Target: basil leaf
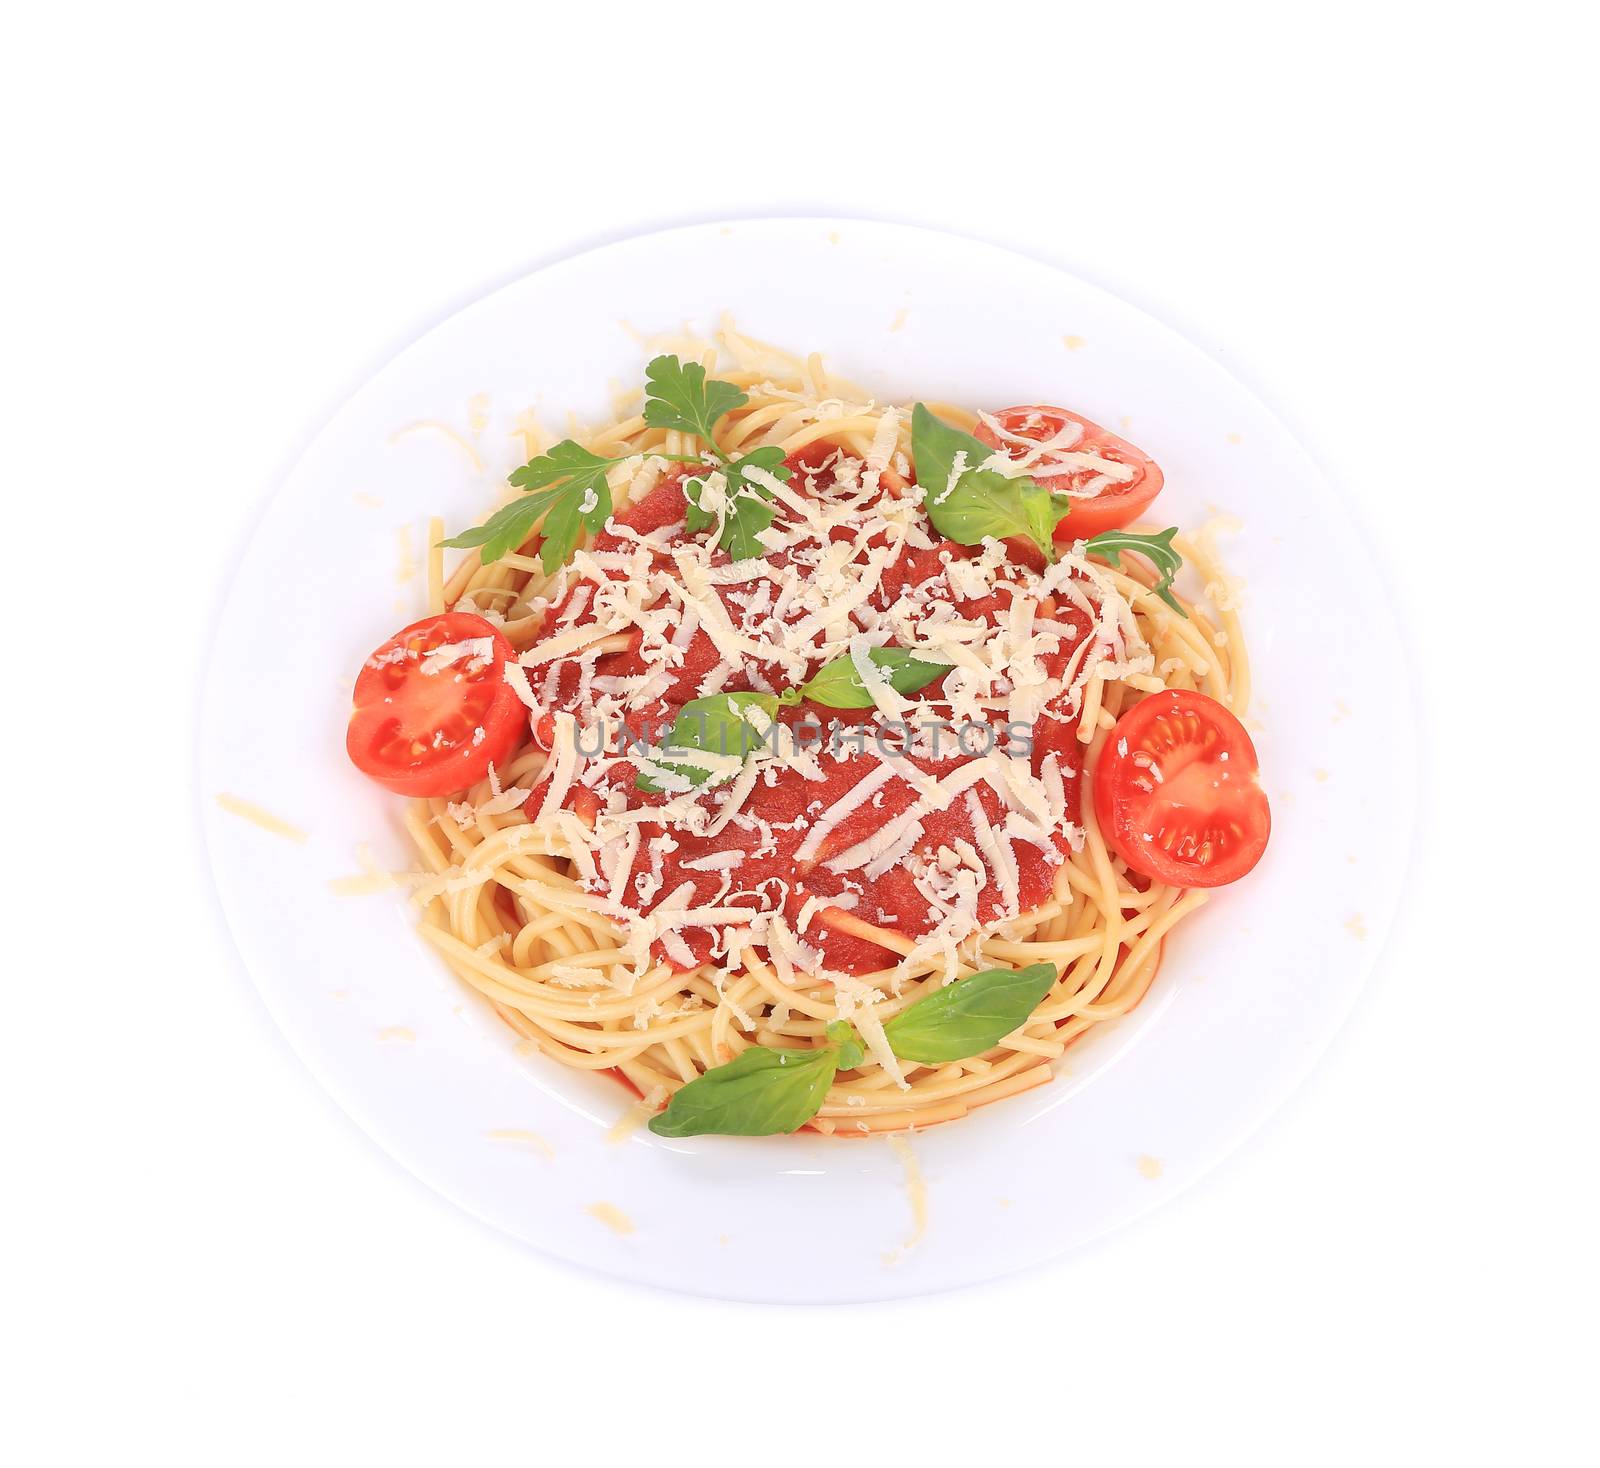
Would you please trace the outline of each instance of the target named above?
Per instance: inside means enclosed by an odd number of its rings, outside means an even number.
[[[1188,615],[1171,590],[1174,579],[1183,564],[1181,556],[1170,544],[1177,531],[1175,526],[1157,534],[1146,535],[1117,530],[1100,533],[1085,543],[1085,551],[1099,555],[1115,568],[1120,569],[1120,553],[1124,550],[1131,550],[1143,555],[1153,563],[1161,576],[1152,589],[1164,603],[1186,619]]]
[[[579,537],[580,524],[597,535],[612,512],[612,498],[605,474],[622,459],[598,457],[572,440],[564,440],[510,474],[508,482],[531,493],[496,512],[484,525],[439,543],[444,547],[463,548],[480,547],[482,564],[491,564],[524,542],[541,516],[545,516],[539,557],[546,573],[553,574],[570,557]]]
[[[1056,983],[1059,973],[1054,964],[1039,963],[1020,970],[995,969],[968,976],[925,996],[883,1026],[894,1055],[916,1063],[939,1064],[979,1055],[1022,1026]]]
[[[1070,499],[1062,504],[1048,488],[1031,479],[1026,479],[1022,493],[1023,509],[1029,525],[1029,534],[1045,553],[1047,561],[1053,563],[1056,557],[1054,542],[1054,531],[1057,524],[1070,511]]]
[[[1067,511],[1062,502],[1045,487],[1027,476],[1010,477],[995,470],[979,468],[995,450],[936,417],[920,402],[913,409],[912,451],[918,482],[924,492],[924,507],[934,527],[949,539],[965,545],[978,545],[985,539],[1024,536],[1034,541],[1049,562],[1055,559],[1053,528]],[[963,470],[951,485],[958,457],[962,456]]]
[[[818,1113],[838,1069],[839,1049],[832,1045],[817,1049],[778,1050],[753,1045],[729,1063],[710,1069],[675,1092],[665,1110],[649,1121],[650,1130],[661,1137],[681,1137],[710,1134],[754,1136],[793,1132]]]
[[[852,657],[844,656],[828,662],[798,691],[803,698],[834,708],[866,708],[874,705]],[[890,686],[897,692],[903,694],[918,691],[948,671],[951,665],[927,661],[904,649],[891,647],[879,647],[868,651],[869,662],[888,670]]]
[[[671,758],[669,750],[703,750],[742,757],[762,743],[775,718],[780,699],[777,695],[757,692],[709,695],[683,704],[655,762],[689,781],[694,786],[721,783],[732,775],[710,771],[689,761]],[[662,786],[651,776],[642,772],[635,779],[637,790],[659,794]],[[766,724],[760,729],[746,717],[747,710],[757,709],[766,715]]]
[[[825,1028],[826,1035],[837,1050],[837,1070],[851,1070],[860,1066],[865,1057],[865,1047],[853,1025],[846,1021],[838,1020],[828,1024]]]
[[[924,489],[926,498],[930,500],[947,486],[957,453],[965,453],[965,466],[973,470],[994,452],[975,438],[938,418],[920,401],[913,408],[912,433],[913,460],[918,482]]]
[[[748,396],[733,384],[708,378],[704,367],[696,362],[684,362],[671,354],[653,358],[646,368],[647,395],[643,417],[647,425],[691,433],[713,447],[715,422],[729,411],[748,402]]]

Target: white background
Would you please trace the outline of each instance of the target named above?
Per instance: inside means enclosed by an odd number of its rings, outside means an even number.
[[[1596,1053],[1594,698],[1596,320],[1592,39],[1575,33],[1577,7],[1269,6],[882,6],[508,6],[39,9],[9,22],[0,61],[6,576],[4,762],[10,780],[3,1056],[5,1407],[0,1444],[17,1463],[126,1461],[141,1446],[168,1462],[559,1461],[634,1452],[716,1462],[986,1453],[1013,1460],[1305,1462],[1402,1459],[1594,1461]],[[229,948],[200,854],[190,771],[194,709],[209,624],[255,514],[322,420],[393,351],[471,298],[563,253],[663,224],[770,213],[867,215],[953,228],[1059,263],[1174,323],[1266,397],[1349,495],[1395,588],[1425,722],[1424,830],[1400,927],[1354,1020],[1297,1098],[1206,1184],[1095,1250],[995,1286],[895,1306],[774,1310],[645,1293],[552,1265],[461,1217],[387,1162],[314,1086],[273,1029]]]

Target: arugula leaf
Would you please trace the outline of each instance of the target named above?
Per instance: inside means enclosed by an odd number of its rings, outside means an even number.
[[[1071,503],[1028,476],[1007,476],[998,471],[979,468],[994,452],[988,445],[937,418],[920,402],[913,409],[912,448],[918,482],[924,490],[924,507],[934,527],[949,539],[965,545],[978,545],[985,539],[1024,536],[1034,541],[1049,562],[1055,561],[1054,526],[1068,511]],[[958,455],[964,455],[964,468],[953,486],[949,483]]]
[[[735,561],[764,555],[766,549],[757,537],[773,523],[775,513],[770,503],[771,490],[747,477],[750,469],[762,470],[783,482],[791,477],[791,471],[784,466],[784,451],[776,446],[765,446],[724,465],[719,471],[724,477],[726,510],[719,544]],[[690,505],[686,515],[686,528],[692,532],[707,529],[716,523],[716,513],[701,507],[701,495],[707,476],[698,476],[686,482],[685,491]]]
[[[851,657],[847,655],[824,664],[817,674],[798,690],[801,697],[834,708],[868,708],[874,704]],[[879,647],[868,651],[869,662],[888,670],[890,686],[900,694],[915,692],[949,671],[951,665],[927,661],[904,649],[892,647]]]
[[[539,555],[546,574],[553,574],[570,556],[577,543],[580,525],[598,534],[612,512],[612,498],[605,474],[622,458],[603,458],[585,449],[572,440],[564,440],[509,475],[509,483],[532,493],[501,508],[482,525],[439,543],[452,548],[480,547],[482,564],[491,564],[523,543],[541,517],[545,518]]]
[[[816,1049],[774,1049],[753,1045],[730,1062],[707,1071],[675,1092],[665,1110],[649,1121],[650,1130],[661,1137],[684,1137],[705,1134],[757,1136],[793,1132],[818,1113],[837,1071],[840,1050],[832,1045]]]
[[[917,1063],[941,1064],[981,1054],[1024,1024],[1058,980],[1058,970],[1054,964],[1040,963],[1018,970],[1001,968],[977,973],[934,991],[885,1024],[885,1034],[895,1055]]]
[[[746,718],[746,710],[759,709],[769,722],[775,720],[780,696],[755,691],[726,694],[716,694],[692,700],[682,706],[655,762],[696,786],[721,783],[731,777],[671,756],[669,750],[703,750],[723,754],[745,756],[762,742],[766,734]],[[641,771],[635,780],[637,790],[658,794],[663,787],[651,776]]]
[[[713,431],[716,422],[729,411],[746,403],[748,396],[733,384],[707,378],[705,368],[697,362],[684,362],[671,354],[653,358],[646,368],[647,395],[643,417],[648,426],[689,432],[715,448]]]
[[[1152,589],[1173,610],[1187,619],[1187,613],[1171,591],[1175,576],[1183,564],[1182,559],[1171,543],[1178,527],[1170,527],[1165,531],[1152,535],[1138,534],[1120,530],[1103,532],[1085,543],[1086,551],[1101,556],[1117,569],[1121,569],[1120,552],[1130,550],[1146,556],[1155,566],[1161,577]]]

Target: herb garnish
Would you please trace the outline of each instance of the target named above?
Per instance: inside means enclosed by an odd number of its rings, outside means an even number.
[[[715,425],[727,412],[748,402],[748,396],[734,384],[707,378],[704,366],[665,354],[652,360],[646,367],[647,396],[643,415],[647,425],[691,433],[705,443],[705,454],[650,454],[645,456],[701,466],[708,471],[685,481],[689,503],[686,525],[692,532],[715,525],[718,515],[699,506],[710,473],[723,476],[726,509],[719,544],[737,560],[763,553],[758,535],[773,523],[769,490],[748,477],[748,470],[761,470],[782,482],[790,477],[781,448],[766,445],[732,461],[720,451],[713,436]],[[613,511],[607,472],[637,455],[602,457],[567,438],[509,475],[509,483],[530,493],[499,509],[482,525],[440,542],[445,548],[479,548],[483,565],[491,564],[522,544],[542,518],[540,560],[546,574],[552,574],[572,556],[582,527],[598,535]],[[707,453],[721,463],[708,468]]]
[[[709,480],[720,475],[722,486],[722,528],[718,544],[736,560],[749,559],[765,552],[759,537],[774,521],[770,489],[748,476],[755,469],[783,483],[791,476],[780,447],[765,446],[732,460],[718,447],[714,435],[715,424],[730,411],[747,403],[749,397],[734,384],[708,377],[703,365],[665,354],[652,360],[646,368],[647,394],[644,416],[647,425],[690,433],[699,438],[720,466],[686,480],[684,488],[689,502],[685,527],[692,532],[711,528],[719,520],[715,510],[704,505]]]
[[[577,543],[580,524],[593,533],[599,533],[612,511],[612,500],[606,472],[626,458],[601,458],[572,440],[564,440],[509,475],[509,483],[532,492],[502,507],[480,526],[440,542],[444,547],[463,548],[480,547],[482,564],[489,565],[522,544],[544,515],[540,559],[546,574],[553,574],[570,556]]]
[[[758,537],[774,522],[775,512],[770,502],[770,489],[755,482],[748,474],[749,469],[760,469],[783,482],[792,472],[783,467],[784,452],[778,446],[766,446],[752,451],[704,477],[690,478],[684,486],[687,499],[686,528],[693,533],[716,525],[718,514],[702,505],[708,483],[715,475],[722,479],[725,516],[719,544],[736,561],[762,556],[766,548]]]
[[[814,1049],[776,1049],[754,1045],[726,1064],[709,1070],[676,1091],[665,1110],[649,1121],[650,1130],[660,1136],[679,1137],[707,1134],[754,1136],[794,1132],[818,1113],[838,1071],[859,1067],[865,1052],[851,1024],[837,1020],[826,1026],[827,1045]]]
[[[1182,559],[1171,543],[1178,527],[1170,527],[1159,534],[1147,535],[1118,530],[1103,532],[1085,543],[1086,552],[1100,555],[1114,567],[1120,569],[1120,551],[1127,550],[1138,552],[1151,560],[1161,577],[1152,589],[1160,599],[1181,616],[1187,618],[1188,614],[1171,590],[1175,576],[1182,565]]]
[[[852,657],[845,655],[829,662],[798,690],[798,696],[829,707],[854,709],[871,707],[874,702]],[[870,662],[887,670],[889,684],[898,694],[916,692],[949,671],[951,665],[929,661],[910,651],[894,647],[877,647],[869,650],[867,656]]]
[[[732,776],[729,772],[714,772],[688,759],[673,757],[672,750],[703,751],[743,757],[770,738],[779,707],[791,707],[805,699],[834,708],[868,708],[873,702],[850,655],[828,661],[806,684],[777,693],[747,692],[707,695],[682,705],[654,763],[689,782],[691,788],[719,784]],[[887,670],[891,687],[902,694],[916,691],[950,670],[949,665],[927,661],[902,648],[882,647],[868,650],[869,661]],[[663,788],[655,776],[640,772],[635,781],[637,790],[659,794]]]
[[[646,401],[643,417],[648,426],[686,432],[699,438],[709,447],[714,449],[714,426],[726,413],[748,402],[747,395],[735,385],[716,379],[708,379],[705,368],[698,362],[684,362],[672,355],[661,355],[651,360],[646,369]]]
[[[1020,1027],[1054,986],[1059,974],[1054,964],[1040,963],[1018,970],[1000,968],[974,974],[931,992],[885,1024],[884,1029],[891,1048],[898,1057],[922,1064],[946,1063],[980,1054]]]
[[[1035,542],[1048,563],[1057,559],[1052,533],[1057,523],[1071,510],[1070,497],[1052,491],[1028,476],[1011,476],[981,467],[996,452],[976,438],[942,421],[919,402],[913,409],[912,448],[917,477],[924,494],[924,509],[940,534],[963,545],[979,545],[983,540],[1024,536]]]
[[[795,1131],[818,1113],[838,1071],[858,1067],[866,1055],[854,1027],[844,1021],[834,1021],[825,1028],[830,1045],[810,1050],[750,1047],[729,1063],[709,1070],[677,1091],[664,1111],[649,1122],[650,1129],[660,1136],[679,1137],[702,1134],[757,1135]],[[919,1064],[942,1064],[981,1054],[1021,1027],[1055,985],[1059,970],[1044,962],[1020,970],[996,969],[974,974],[934,991],[885,1024],[884,1033],[895,1056]]]
[[[684,703],[662,745],[662,754],[652,762],[695,787],[719,784],[732,776],[726,772],[714,772],[689,760],[672,758],[671,750],[701,751],[744,758],[765,739],[775,720],[780,696],[756,691],[725,694],[713,694]],[[664,787],[652,776],[642,772],[636,776],[636,789],[650,793],[660,793]],[[753,711],[765,717],[752,720],[747,716]]]
[[[645,424],[692,434],[706,446],[702,455],[650,455],[706,468],[685,481],[687,530],[700,532],[722,522],[718,545],[737,561],[759,556],[766,549],[759,537],[774,521],[770,487],[750,476],[752,470],[782,482],[791,477],[780,448],[766,445],[732,460],[715,444],[714,427],[728,412],[748,402],[748,395],[734,384],[708,377],[703,365],[662,354],[646,365]],[[994,453],[986,444],[942,421],[919,402],[913,411],[913,455],[929,519],[941,534],[963,545],[976,545],[988,538],[1028,537],[1051,563],[1055,561],[1054,528],[1071,510],[1070,496],[1050,490],[1029,476],[1012,476],[981,467]],[[602,457],[567,438],[513,472],[508,482],[529,493],[498,510],[482,525],[440,542],[446,548],[479,548],[482,564],[491,564],[523,543],[542,519],[539,561],[549,575],[570,559],[582,529],[598,535],[613,511],[607,472],[637,455]],[[1161,574],[1153,591],[1176,612],[1187,615],[1170,590],[1182,560],[1170,544],[1176,527],[1154,535],[1109,531],[1086,542],[1087,549],[1119,567],[1119,552],[1127,548],[1148,556]],[[819,690],[805,695],[833,707],[868,707],[872,701],[852,669],[830,664],[813,681]],[[939,675],[936,670],[913,682],[885,648],[872,652],[873,661],[891,669],[891,683],[900,693],[915,691]],[[713,477],[720,482],[721,502],[716,508],[702,504]],[[905,654],[906,667],[943,670]],[[961,472],[950,483],[960,456]]]

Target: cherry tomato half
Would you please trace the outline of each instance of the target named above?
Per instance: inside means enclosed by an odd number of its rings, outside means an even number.
[[[1119,719],[1102,748],[1094,778],[1095,812],[1104,836],[1134,871],[1171,885],[1186,888],[1218,886],[1238,880],[1256,865],[1267,845],[1271,826],[1269,803],[1260,785],[1257,755],[1243,724],[1217,701],[1196,692],[1170,690],[1144,697]]]
[[[358,768],[391,791],[414,797],[438,796],[460,792],[484,777],[491,763],[504,760],[527,731],[526,709],[504,679],[503,668],[515,653],[494,625],[473,614],[452,612],[423,619],[400,631],[366,660],[356,682],[347,734],[347,753]]]
[[[1130,478],[1100,486],[1092,496],[1072,499],[1072,510],[1057,526],[1053,536],[1059,543],[1083,539],[1133,523],[1157,496],[1164,482],[1161,468],[1138,448],[1089,420],[1059,407],[1040,405],[1008,407],[992,415],[1005,432],[1037,444],[1055,439],[1072,424],[1081,431],[1060,449],[1047,452],[1031,469],[1040,482],[1053,490],[1082,491],[1103,474],[1096,467],[1076,465],[1069,455],[1088,452],[1132,471]],[[974,435],[991,448],[1002,449],[1014,459],[1030,451],[1025,446],[1005,440],[981,419]],[[1052,465],[1062,466],[1060,472],[1047,472]]]

